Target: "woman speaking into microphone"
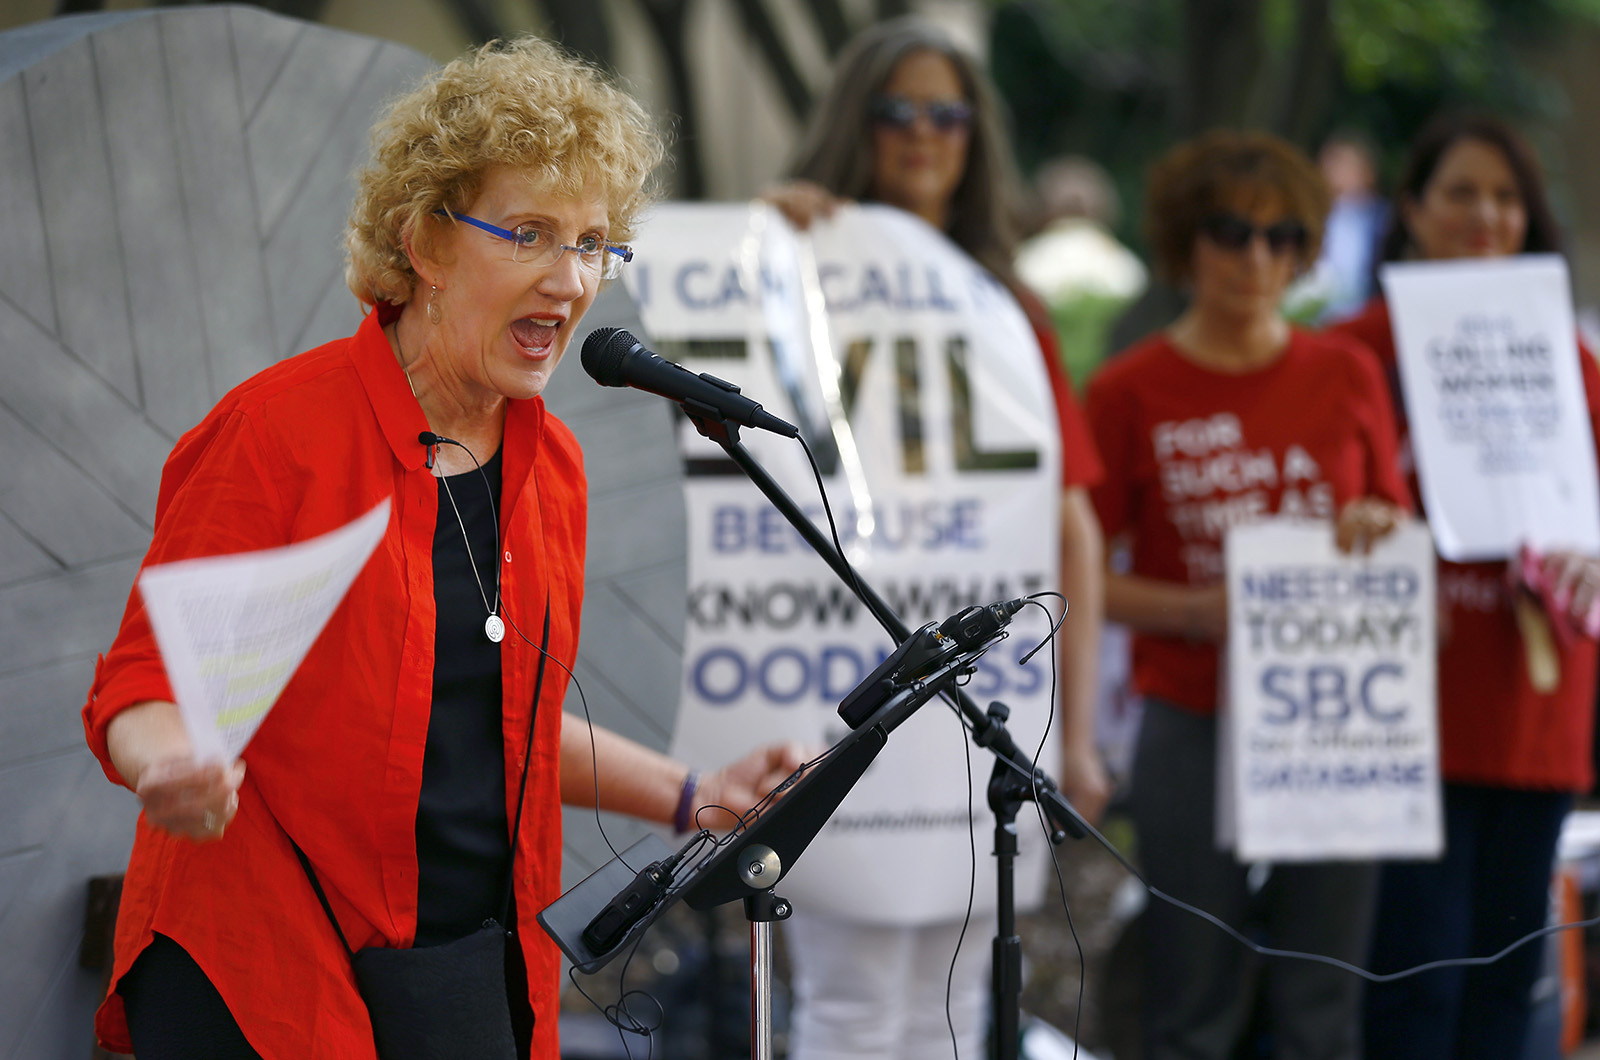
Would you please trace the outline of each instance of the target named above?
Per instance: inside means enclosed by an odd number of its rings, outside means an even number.
[[[562,800],[687,826],[706,805],[742,811],[800,764],[794,748],[765,748],[706,776],[563,712],[563,695],[576,653],[583,582],[587,498],[581,456],[571,433],[546,410],[540,395],[601,284],[620,270],[662,146],[642,109],[591,67],[536,39],[488,46],[446,66],[392,105],[378,123],[346,234],[349,288],[371,310],[355,334],[275,365],[233,390],[177,445],[164,470],[148,564],[283,546],[336,529],[391,497],[389,524],[374,553],[237,764],[196,761],[137,591],[82,712],[89,743],[112,780],[135,790],[143,804],[119,915],[111,993],[97,1015],[99,1039],[147,1060],[166,1058],[369,1058],[386,1053],[379,1011],[398,1008],[408,1030],[446,1044],[426,1056],[555,1056],[559,955],[532,920],[560,891]],[[371,967],[449,967],[399,1002],[371,982]],[[466,957],[490,923],[512,932],[503,959]],[[470,1006],[445,999],[463,967],[483,977]]]

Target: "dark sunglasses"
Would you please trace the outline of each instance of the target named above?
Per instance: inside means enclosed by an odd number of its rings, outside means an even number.
[[[920,103],[900,96],[879,94],[871,98],[870,115],[874,123],[899,130],[905,130],[912,127],[919,112],[925,116],[932,127],[941,132],[948,132],[967,127],[973,119],[974,109],[970,103],[958,100],[937,100]]]
[[[1258,235],[1264,238],[1270,251],[1275,255],[1303,254],[1309,242],[1309,233],[1302,223],[1292,220],[1280,221],[1268,226],[1259,227],[1234,214],[1220,213],[1207,218],[1201,225],[1202,232],[1217,246],[1228,251],[1241,251],[1247,248]]]

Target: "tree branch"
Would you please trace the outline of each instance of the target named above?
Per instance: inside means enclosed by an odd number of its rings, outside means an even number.
[[[1280,135],[1310,151],[1315,145],[1310,141],[1323,130],[1317,127],[1323,119],[1332,96],[1337,68],[1335,46],[1330,19],[1332,0],[1301,0],[1298,10],[1290,66],[1273,115],[1272,126]]]
[[[703,198],[707,189],[698,133],[698,115],[694,100],[693,83],[688,71],[686,29],[688,0],[637,0],[655,34],[668,68],[669,108],[680,120],[674,146],[680,181],[677,190],[679,196],[688,199]]]
[[[454,18],[474,44],[479,44],[492,40],[505,38],[509,35],[507,29],[494,12],[488,0],[442,0],[442,5]]]
[[[763,54],[788,108],[797,121],[803,122],[808,116],[812,101],[812,95],[761,0],[735,0],[746,31]]]
[[[1180,88],[1175,107],[1176,130],[1180,136],[1192,136],[1216,125],[1242,124],[1247,115],[1264,53],[1263,0],[1186,0],[1183,10],[1183,55]]]
[[[836,56],[851,37],[851,27],[838,0],[808,0],[806,5],[823,39],[829,56]]]

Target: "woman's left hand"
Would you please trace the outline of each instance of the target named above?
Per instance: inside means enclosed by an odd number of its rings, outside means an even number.
[[[758,747],[741,758],[717,770],[702,775],[696,788],[690,827],[723,830],[733,827],[738,818],[799,769],[809,758],[801,744],[792,741]]]
[[[1391,502],[1375,497],[1363,497],[1350,502],[1340,511],[1336,525],[1336,544],[1340,550],[1347,553],[1354,552],[1364,555],[1369,554],[1374,544],[1400,526],[1407,518],[1405,511]]]

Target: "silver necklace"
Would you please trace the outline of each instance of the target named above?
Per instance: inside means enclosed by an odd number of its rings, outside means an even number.
[[[453,439],[445,439],[450,443],[462,448],[473,460],[489,491],[491,518],[494,524],[496,542],[495,549],[495,582],[496,588],[494,602],[491,606],[472,553],[465,525],[449,485],[447,476],[441,473],[437,477],[444,489],[460,528],[470,567],[488,615],[484,625],[485,634],[491,642],[499,643],[505,635],[505,624],[498,614],[501,598],[501,571],[499,559],[498,517],[492,489],[482,466],[469,448]],[[401,352],[402,369],[414,398],[420,403]],[[399,352],[398,327],[395,333],[396,348]]]
[[[494,604],[490,605],[470,547],[464,523],[449,486],[447,476],[440,475],[439,482],[443,485],[461,530],[471,569],[485,607],[489,613],[484,626],[485,633],[492,642],[498,643],[503,639],[505,632],[504,622],[497,614],[500,604],[500,566],[498,560],[499,551],[497,514],[494,509],[491,489],[491,516],[495,521],[496,545],[496,588]],[[480,464],[478,470],[484,476],[487,486],[487,477]],[[476,464],[477,460],[470,450],[466,450]]]

